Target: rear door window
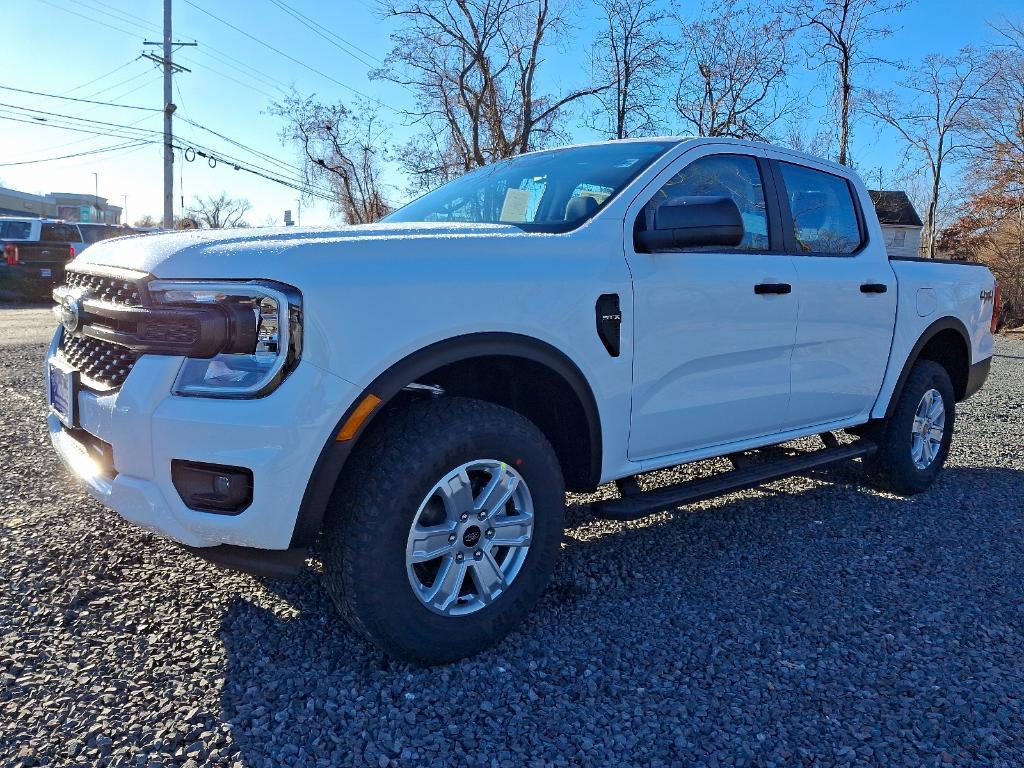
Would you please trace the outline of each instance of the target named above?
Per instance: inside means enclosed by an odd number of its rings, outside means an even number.
[[[31,222],[25,221],[5,221],[0,223],[0,239],[7,240],[24,240],[30,238],[31,234]]]
[[[839,176],[801,166],[780,162],[779,166],[787,194],[798,253],[833,255],[850,255],[862,246],[863,237],[850,186],[847,180]]]

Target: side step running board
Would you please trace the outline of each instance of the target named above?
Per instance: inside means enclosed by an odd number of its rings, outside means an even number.
[[[616,520],[635,520],[654,513],[669,510],[684,504],[697,502],[735,491],[749,488],[791,475],[856,458],[869,456],[877,450],[876,444],[863,438],[853,443],[827,448],[789,458],[739,468],[706,478],[701,478],[649,491],[638,491],[630,484],[625,486],[627,493],[620,498],[596,502],[590,506],[594,517]]]

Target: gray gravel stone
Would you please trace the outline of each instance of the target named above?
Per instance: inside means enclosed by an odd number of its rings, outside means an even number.
[[[958,408],[957,431],[948,469],[931,492],[908,500],[877,493],[864,485],[857,465],[796,477],[629,524],[591,520],[583,497],[572,499],[562,561],[549,591],[522,629],[485,654],[445,668],[423,670],[390,661],[360,641],[335,616],[313,569],[292,583],[268,582],[216,569],[133,527],[89,499],[59,467],[46,439],[40,367],[43,348],[18,320],[18,338],[3,341],[13,310],[0,310],[0,454],[5,458],[0,480],[0,755],[2,764],[68,766],[276,766],[834,765],[1024,765],[1024,439],[1024,341],[1001,339],[990,382],[980,394]],[[710,472],[721,463],[706,462],[653,475],[656,483]]]

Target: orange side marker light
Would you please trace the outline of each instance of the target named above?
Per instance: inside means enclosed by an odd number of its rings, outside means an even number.
[[[352,439],[356,434],[362,425],[375,409],[381,404],[382,399],[372,394],[368,394],[359,404],[342,426],[336,437],[336,441],[347,441]]]

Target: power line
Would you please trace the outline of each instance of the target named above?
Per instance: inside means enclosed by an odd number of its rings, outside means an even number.
[[[184,145],[175,142],[174,148],[180,150],[192,150],[196,155],[213,160],[212,168],[219,162],[238,170],[245,171],[319,199],[334,202],[334,198],[329,191],[315,186],[301,179],[286,176],[280,172],[232,156],[191,140]],[[119,138],[129,140],[124,144],[118,146],[119,150],[135,144],[153,144],[160,143],[155,139],[144,138],[139,135],[125,135],[110,131],[96,131],[85,128],[62,125],[49,121],[40,122],[40,118],[26,119],[0,114],[0,120],[54,128],[110,138]],[[158,134],[163,132],[147,129],[135,129],[145,133]],[[90,151],[85,153],[73,153],[73,157],[93,153]],[[124,130],[130,126],[119,126]],[[86,121],[97,123],[101,121]]]
[[[126,23],[141,28],[145,28],[159,32],[161,27],[143,19],[137,15],[124,11],[99,0],[75,0],[76,4],[86,3],[91,6],[90,10],[103,14],[118,21],[120,23]]]
[[[129,105],[64,96],[55,94],[51,94],[8,86],[0,85],[0,90],[3,90],[60,100],[99,105],[127,109],[139,110],[153,112],[163,112],[160,109],[133,105]]]
[[[133,36],[136,36],[136,33],[110,24],[105,22],[56,4],[47,0],[37,0],[37,1],[63,12],[73,15],[109,29]]]
[[[148,80],[130,90],[119,93],[118,95],[112,98],[119,100],[124,98],[152,85],[152,83],[163,76],[158,75],[157,78]],[[92,111],[96,107],[91,107],[84,111]],[[159,111],[163,110],[156,110]]]
[[[112,151],[103,157],[107,161],[123,158],[135,153],[159,146],[154,142],[141,142],[134,147],[130,146],[122,149]],[[75,159],[68,161],[65,167],[72,168],[79,167],[93,162],[89,157],[83,159]]]
[[[279,0],[270,0],[271,3],[289,15],[301,24],[347,55],[372,69],[374,64],[349,50],[349,46],[373,58],[371,54],[363,52],[317,22],[313,20]]]
[[[71,141],[49,147],[43,151],[50,152],[86,142],[96,141],[96,137],[88,136],[87,137],[75,139]],[[140,123],[155,116],[153,115],[145,115],[135,121],[127,124],[125,128],[132,128],[136,126]],[[110,135],[103,132],[102,136],[107,137]]]
[[[303,186],[303,192],[310,194],[317,191],[321,196],[333,194],[328,190],[317,187],[304,178],[302,170],[294,165],[249,146],[193,120],[187,114],[179,85],[175,83],[179,99],[182,103],[182,109],[184,116],[180,119],[187,124],[213,135],[277,167],[272,169],[259,166],[254,163],[246,163],[258,169],[297,182]],[[215,152],[231,164],[235,165],[245,162],[222,153]],[[210,148],[204,147],[197,142],[192,141],[191,144],[210,153],[215,153]],[[290,176],[284,177],[283,172],[296,175],[294,179]]]
[[[119,144],[101,148],[54,157],[43,158],[32,160],[12,162],[0,163],[0,167],[5,167],[26,165],[46,162],[50,162],[79,157],[104,153],[127,148],[128,147],[135,147],[155,143],[152,141],[130,141]]]
[[[301,16],[322,29],[329,35],[335,38],[349,47],[365,55],[379,64],[385,64],[384,60],[357,45],[306,15],[299,11],[293,7],[289,6],[295,13]],[[283,0],[270,0],[276,4],[287,5]]]
[[[210,57],[234,69],[243,73],[258,76],[258,79],[271,83],[285,91],[290,89],[291,85],[261,70],[255,68],[250,63],[237,58],[205,42],[197,51]],[[233,66],[230,62],[234,62]]]
[[[315,197],[334,199],[330,190],[316,186],[300,176],[293,177],[285,174],[280,171],[266,167],[250,161],[245,161],[222,152],[204,146],[194,142],[190,142],[199,156],[209,158],[212,154],[214,163],[211,167],[215,167],[217,161],[240,170],[239,166],[244,166],[248,169],[256,169],[267,174],[271,174],[278,180],[285,180],[294,188]],[[295,169],[300,175],[302,172]]]
[[[160,33],[162,30],[160,26],[152,22],[148,21],[133,13],[118,8],[100,0],[75,0],[75,5],[87,4],[86,9],[94,13],[100,14],[121,24],[127,24],[142,30],[147,30],[146,34],[154,32]],[[142,34],[134,31],[130,32],[125,30],[97,20],[92,16],[87,16],[88,19],[133,36]],[[69,13],[76,13],[66,8],[60,8]],[[52,0],[39,0],[51,4]],[[191,42],[195,42],[195,38],[191,38]]]
[[[149,133],[160,133],[162,132],[149,129],[133,128],[122,124],[85,118],[78,116],[68,115],[12,104],[0,102],[0,107],[5,107],[9,109],[14,109],[29,113],[34,113],[60,119],[90,123],[96,126],[101,126],[110,127],[123,130],[126,129]],[[42,123],[46,122],[46,118],[37,118],[32,115],[28,115],[38,122]]]
[[[328,189],[318,187],[302,177],[302,171],[294,166],[287,166],[281,161],[275,161],[280,165],[284,165],[286,170],[293,172],[295,176],[287,175],[280,170],[268,168],[251,161],[246,161],[196,142],[192,140],[190,148],[198,155],[213,160],[211,167],[215,167],[216,163],[221,162],[232,167],[239,166],[245,166],[273,175],[279,179],[285,179],[292,185],[300,185],[296,188],[315,196],[329,197],[333,200],[333,193]],[[239,145],[248,151],[258,155],[264,154],[243,145]]]
[[[197,156],[205,158],[211,161],[211,168],[215,168],[220,161],[237,171],[246,172],[287,187],[306,195],[330,202],[336,202],[335,198],[327,192],[305,185],[301,182],[283,177],[265,168],[233,159],[229,159],[228,156],[203,148],[199,148],[192,146],[176,146],[187,154],[190,149]]]
[[[7,108],[6,111],[19,110],[14,117],[0,115],[0,119],[33,125],[40,125],[95,135],[134,140],[149,140],[147,135],[160,135],[161,131],[106,121],[96,120],[0,102],[0,108]],[[194,121],[182,118],[187,123],[212,134],[268,162],[278,165],[279,169],[272,169],[241,159],[194,141],[187,142],[204,157],[214,156],[215,161],[220,160],[232,166],[246,166],[246,170],[255,169],[287,180],[290,186],[318,197],[329,196],[329,192],[300,178],[301,169],[253,148]],[[89,130],[93,128],[101,128],[107,130]],[[285,171],[296,176],[284,175]],[[88,124],[83,128],[82,123]]]
[[[60,95],[66,95],[82,89],[121,71],[139,58],[138,56],[136,58],[111,70],[100,76],[72,88],[62,92]]]
[[[86,99],[90,99],[100,94],[114,90],[122,86],[135,81],[151,73],[149,70],[148,70],[121,81],[113,85],[102,88],[98,91],[89,94],[82,98]]]
[[[239,148],[249,152],[265,160],[273,163],[287,170],[291,171],[302,172],[297,167],[280,159],[257,150],[229,137],[192,120],[183,117],[184,122],[220,138]]]
[[[401,113],[399,110],[377,99],[370,96],[347,84],[342,82],[318,69],[309,65],[254,36],[225,20],[206,10],[191,0],[183,0],[186,4],[192,7],[251,40],[287,59],[353,93],[396,113]]]
[[[218,70],[208,65],[202,65],[180,55],[177,59],[191,65],[197,69],[202,68],[206,71],[233,82],[255,93],[259,93],[271,101],[280,97],[274,95],[225,73]]]
[[[21,123],[38,127],[47,127],[77,133],[86,134],[108,138],[137,139],[144,138],[138,134],[131,134],[127,135],[111,131],[94,130],[56,123],[47,121],[41,122],[37,119],[27,119],[23,116],[13,116],[0,114],[0,120],[11,122]]]

